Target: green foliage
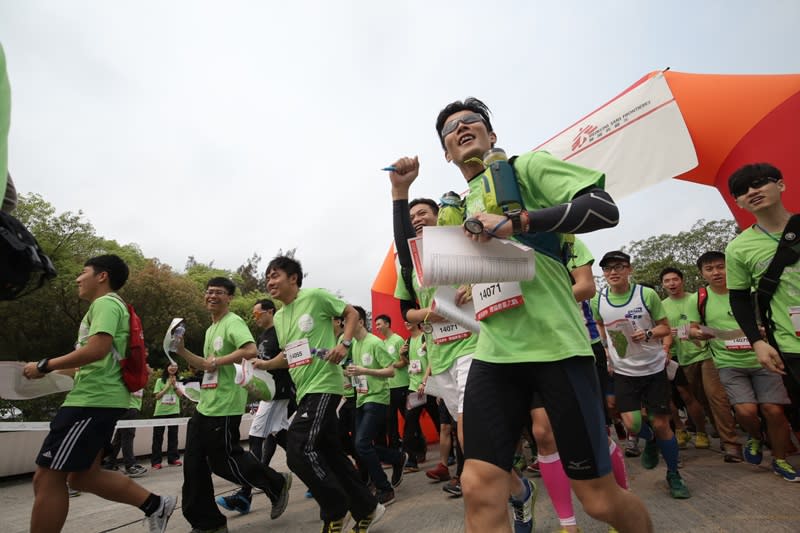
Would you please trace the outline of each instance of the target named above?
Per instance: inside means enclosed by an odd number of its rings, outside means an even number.
[[[667,267],[676,267],[684,273],[685,290],[692,293],[705,284],[696,266],[696,261],[699,256],[708,251],[724,251],[726,246],[737,234],[737,227],[734,220],[717,220],[707,221],[700,219],[689,230],[673,235],[664,234],[633,242],[621,249],[631,256],[633,271],[632,279],[636,282],[653,286],[662,297],[667,297],[661,287],[660,272]]]

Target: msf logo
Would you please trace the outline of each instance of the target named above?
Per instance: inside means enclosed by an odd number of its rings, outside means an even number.
[[[580,148],[587,142],[588,142],[591,136],[598,128],[594,125],[588,124],[580,129],[578,133],[574,138],[572,142],[572,150],[574,151]]]

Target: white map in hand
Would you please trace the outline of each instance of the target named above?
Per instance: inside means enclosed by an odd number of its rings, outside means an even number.
[[[52,372],[39,379],[28,379],[21,374],[26,362],[2,361],[0,365],[0,398],[11,400],[25,400],[68,391],[73,388],[74,382],[72,377]]]

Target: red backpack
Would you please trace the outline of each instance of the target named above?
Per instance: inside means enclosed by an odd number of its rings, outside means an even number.
[[[122,379],[129,391],[134,392],[142,389],[147,384],[149,376],[147,369],[147,351],[144,338],[142,323],[140,318],[130,304],[125,303],[119,296],[114,299],[127,308],[129,315],[129,338],[127,352],[124,358],[120,355],[112,345],[112,351],[115,357],[120,362]]]

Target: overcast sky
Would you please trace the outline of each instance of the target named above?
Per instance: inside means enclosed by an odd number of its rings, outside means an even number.
[[[446,163],[433,127],[438,111],[450,101],[476,95],[490,106],[499,144],[510,154],[528,151],[619,93],[646,73],[664,68],[695,73],[800,73],[800,2],[793,1],[527,1],[289,2],[23,1],[0,0],[0,40],[5,48],[13,96],[9,167],[20,191],[39,193],[60,212],[82,210],[101,236],[139,245],[146,257],[156,257],[181,271],[188,256],[233,270],[256,251],[267,261],[280,249],[294,248],[308,273],[307,285],[339,290],[351,302],[369,307],[369,289],[391,242],[391,204],[388,177],[378,169],[400,156],[419,154],[422,173],[411,195],[438,198],[445,190],[466,188],[458,169]],[[621,201],[622,222],[618,228],[598,232],[585,238],[596,257],[637,239],[688,229],[697,219],[732,218],[716,189],[672,180]]]

